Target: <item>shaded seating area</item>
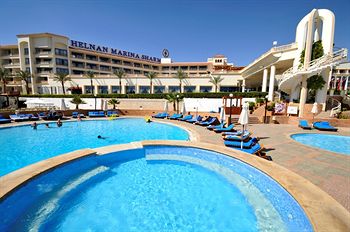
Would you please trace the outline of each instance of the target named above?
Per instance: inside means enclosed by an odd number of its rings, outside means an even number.
[[[319,121],[321,122],[317,122],[313,123],[313,127],[316,129],[323,131],[331,131],[335,132],[339,130],[338,129],[330,125],[329,122],[325,121]]]
[[[105,115],[104,111],[89,111],[88,114],[89,117],[105,117]]]
[[[309,126],[308,122],[305,120],[299,120],[299,127],[303,129],[311,130],[311,126]]]
[[[0,124],[11,123],[11,119],[7,118],[6,118],[2,115],[0,115]]]

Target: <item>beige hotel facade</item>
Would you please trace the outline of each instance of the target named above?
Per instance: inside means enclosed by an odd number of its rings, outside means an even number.
[[[181,92],[214,92],[215,88],[213,84],[209,82],[213,77],[220,75],[223,79],[219,86],[217,91],[226,92],[242,91],[243,78],[240,72],[244,67],[236,67],[232,64],[228,63],[227,58],[222,55],[217,55],[204,62],[174,62],[168,57],[159,58],[122,50],[69,39],[65,36],[47,33],[17,35],[17,44],[11,45],[0,45],[0,67],[8,69],[12,75],[6,87],[6,93],[26,93],[25,83],[16,78],[16,73],[20,70],[29,71],[32,75],[30,82],[30,92],[36,94],[59,94],[63,93],[61,85],[53,79],[55,74],[61,72],[69,73],[71,80],[65,84],[67,89],[74,87],[80,87],[83,93],[105,94],[110,93],[119,93],[119,79],[112,73],[118,69],[123,69],[127,75],[122,80],[122,93],[150,93],[150,80],[144,75],[150,72],[156,72],[157,76],[153,81],[153,93],[179,92],[179,80],[174,77],[178,69],[182,69],[188,76],[183,82]],[[88,71],[92,71],[96,74],[93,83],[93,91],[89,80],[84,74]],[[2,85],[1,92],[5,92]]]

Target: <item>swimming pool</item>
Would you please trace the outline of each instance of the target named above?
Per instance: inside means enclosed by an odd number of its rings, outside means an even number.
[[[30,164],[61,154],[84,148],[93,148],[115,144],[129,143],[129,142],[145,140],[189,140],[189,136],[188,132],[178,127],[167,124],[154,122],[150,123],[146,123],[144,119],[134,118],[126,118],[114,120],[100,120],[76,122],[63,122],[63,126],[58,128],[55,123],[50,123],[50,128],[46,128],[43,124],[39,125],[37,130],[33,130],[30,126],[22,126],[0,129],[0,142],[1,146],[0,155],[0,176],[1,176]],[[104,139],[97,139],[98,134],[106,138]]]
[[[327,134],[306,133],[303,133],[299,134],[295,134],[291,135],[291,138],[300,143],[314,147],[319,148],[333,152],[342,154],[346,155],[350,155],[350,137],[348,136],[333,135]]]
[[[238,160],[215,152],[197,148],[178,146],[161,146],[157,145],[115,152],[99,156],[89,156],[70,162],[48,172],[30,181],[0,202],[0,212],[8,212],[0,218],[0,231],[45,231],[49,229],[57,231],[312,231],[312,227],[303,210],[290,194],[275,181],[260,171]]]

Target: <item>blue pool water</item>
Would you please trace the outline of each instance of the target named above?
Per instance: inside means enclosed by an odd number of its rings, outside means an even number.
[[[308,134],[307,133],[303,134],[295,134],[290,137],[298,142],[311,146],[319,148],[333,152],[342,154],[346,155],[350,155],[350,137],[348,136],[344,136],[325,134],[316,134],[312,133]]]
[[[61,154],[84,148],[93,148],[115,144],[129,143],[129,142],[145,140],[189,140],[189,134],[184,130],[178,127],[166,124],[153,122],[147,124],[144,119],[134,119],[103,120],[74,122],[63,122],[63,126],[58,128],[53,122],[48,129],[43,125],[39,125],[37,130],[33,130],[30,126],[24,126],[0,129],[0,176],[1,176],[30,164]],[[97,139],[98,134],[107,139]]]
[[[312,227],[303,210],[288,192],[268,176],[256,169],[238,160],[213,152],[195,148],[163,146],[147,146],[141,149],[128,150],[100,156],[90,156],[65,164],[34,179],[16,190],[10,195],[0,202],[0,212],[8,212],[0,217],[0,231],[163,231],[294,231],[312,231]]]

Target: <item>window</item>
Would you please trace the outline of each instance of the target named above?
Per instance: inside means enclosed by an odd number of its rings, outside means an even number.
[[[68,66],[68,61],[69,60],[65,59],[56,58],[56,65],[67,66]]]
[[[72,52],[72,58],[84,59],[84,55],[82,53],[78,53]]]
[[[98,86],[98,93],[104,94],[108,94],[108,86]]]
[[[100,68],[100,70],[105,71],[110,71],[110,67],[109,66],[105,66],[101,65]]]
[[[210,92],[212,90],[212,86],[200,86],[200,92]]]
[[[29,49],[28,48],[24,48],[24,55],[28,55],[29,53]]]
[[[121,64],[121,60],[112,59],[112,63],[115,64]]]
[[[59,73],[64,73],[68,74],[69,72],[69,70],[65,68],[56,68],[56,72]]]
[[[29,58],[25,58],[25,65],[29,65],[30,63],[30,62]]]
[[[55,54],[58,55],[63,56],[67,56],[67,50],[63,49],[55,48]]]
[[[239,87],[235,86],[220,86],[220,92],[234,92],[239,91]]]
[[[30,69],[30,67],[26,67],[26,72],[31,72]]]
[[[112,93],[120,93],[120,87],[118,86],[112,86]]]
[[[72,70],[72,73],[76,75],[80,75],[84,74],[84,71],[80,70]]]
[[[181,92],[178,90],[180,90],[179,86],[169,86],[168,91],[169,92],[171,93],[176,92]]]
[[[126,86],[126,93],[129,94],[134,94],[135,92],[135,86]]]
[[[95,56],[90,55],[86,55],[86,59],[90,60],[97,61],[97,57]]]
[[[139,93],[145,93],[143,94],[147,93],[150,93],[150,86],[139,86]]]
[[[134,63],[134,67],[141,67],[141,64],[139,63]]]
[[[88,94],[93,94],[94,90],[94,86],[91,87],[93,88],[91,88],[90,84],[89,86],[84,86],[85,90],[85,93]]]
[[[100,57],[100,62],[104,62],[109,63],[109,58],[104,57]]]
[[[196,87],[194,86],[184,86],[184,92],[191,93],[195,91]]]
[[[141,74],[141,71],[139,70],[134,70],[134,74]]]
[[[154,86],[154,93],[164,93],[165,91],[165,86]]]

